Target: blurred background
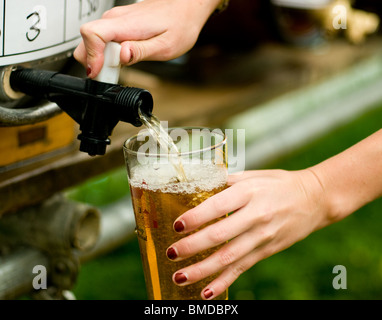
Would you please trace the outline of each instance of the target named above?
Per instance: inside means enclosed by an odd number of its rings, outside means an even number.
[[[342,151],[381,128],[382,118],[382,47],[380,25],[382,2],[374,0],[319,0],[315,1],[281,0],[232,0],[224,12],[211,16],[193,49],[182,57],[168,62],[143,62],[122,70],[120,80],[121,84],[146,88],[152,93],[155,101],[154,114],[170,126],[203,126],[225,129],[245,129],[246,137],[245,161],[247,170],[274,168],[297,170],[316,164]],[[286,250],[260,262],[242,275],[229,289],[229,299],[251,300],[294,299],[382,299],[382,234],[382,200],[377,200],[339,223],[317,232]],[[134,231],[135,225],[121,147],[124,141],[139,130],[120,123],[112,137],[113,150],[100,160],[60,173],[60,180],[67,181],[75,171],[85,178],[74,185],[63,183],[61,192],[66,199],[77,201],[98,209],[101,214],[101,244],[80,257],[80,266],[71,275],[70,285],[65,286],[77,299],[104,300],[132,300],[147,299],[138,242]],[[338,264],[347,268],[347,290],[333,289],[333,269]],[[24,292],[22,298],[42,298],[35,293]],[[65,268],[57,269],[54,274],[65,274]],[[98,167],[93,172],[91,166]]]

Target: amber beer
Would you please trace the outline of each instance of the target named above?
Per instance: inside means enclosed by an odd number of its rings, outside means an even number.
[[[184,236],[174,231],[173,224],[178,217],[188,210],[198,205],[210,197],[226,188],[227,170],[225,163],[216,160],[214,155],[209,161],[198,162],[192,161],[183,163],[183,168],[188,181],[180,181],[176,178],[176,174],[172,163],[150,164],[140,164],[132,159],[133,153],[127,154],[125,143],[125,155],[136,223],[136,231],[138,237],[147,290],[148,298],[152,300],[196,300],[201,299],[201,292],[217,275],[211,276],[196,283],[184,286],[177,286],[172,280],[172,275],[177,271],[204,259],[216,251],[219,247],[206,250],[196,255],[181,261],[172,261],[167,258],[166,249]],[[227,291],[215,299],[227,299]],[[224,149],[220,152],[212,154],[224,154]]]

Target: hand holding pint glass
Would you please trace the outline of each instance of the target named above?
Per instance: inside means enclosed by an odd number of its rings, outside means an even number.
[[[136,222],[136,228],[141,254],[147,290],[148,298],[152,300],[192,300],[201,299],[201,290],[218,275],[213,275],[196,283],[185,286],[177,286],[172,280],[173,274],[178,270],[202,260],[217,250],[220,246],[209,249],[181,261],[171,261],[167,256],[166,251],[171,245],[185,236],[178,233],[173,229],[174,221],[182,214],[227,187],[227,169],[226,138],[220,130],[212,130],[204,128],[175,128],[169,130],[169,135],[175,143],[175,149],[164,150],[148,132],[144,131],[126,141],[124,147],[124,151],[133,205]],[[227,299],[227,289],[223,294],[219,295],[216,299]],[[160,137],[165,139],[169,137]]]

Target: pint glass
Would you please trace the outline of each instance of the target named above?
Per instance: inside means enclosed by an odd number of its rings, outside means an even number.
[[[172,274],[182,268],[195,263],[211,255],[218,247],[206,250],[194,256],[181,261],[174,262],[169,260],[166,255],[166,249],[175,242],[188,235],[181,235],[174,231],[173,224],[178,217],[188,210],[196,206],[213,195],[225,189],[227,178],[226,139],[221,130],[214,130],[203,128],[174,128],[169,130],[169,134],[177,147],[177,152],[169,152],[160,148],[155,140],[143,131],[126,141],[124,145],[124,152],[136,223],[136,231],[139,243],[147,291],[148,299],[153,300],[196,300],[201,299],[201,292],[217,275],[211,276],[196,283],[185,286],[178,286],[172,282]],[[228,291],[220,295],[217,299],[227,299]],[[183,171],[184,177],[179,176],[179,171]]]

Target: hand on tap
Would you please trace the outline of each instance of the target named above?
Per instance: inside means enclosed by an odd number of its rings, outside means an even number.
[[[80,63],[84,65],[90,78],[96,77],[103,66],[103,54],[106,43],[113,41],[121,43],[122,47],[120,60],[123,65],[131,65],[140,61],[149,60],[166,61],[181,56],[193,47],[205,22],[218,5],[221,0],[146,0],[134,4],[116,7],[104,13],[103,18],[84,24],[81,28],[81,33],[83,40],[74,52],[74,56]]]

